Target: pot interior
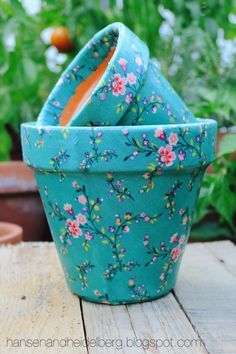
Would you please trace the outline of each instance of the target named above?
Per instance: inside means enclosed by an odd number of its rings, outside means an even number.
[[[78,70],[85,65],[90,65],[92,69],[91,73],[83,80],[78,84],[74,93],[71,97],[68,102],[65,106],[62,112],[59,125],[66,126],[72,118],[80,111],[89,99],[102,77],[106,70],[110,61],[112,58],[116,48],[118,37],[118,32],[112,31],[108,34],[107,39],[102,38],[98,37],[98,38],[92,41],[91,46],[86,47],[84,51],[81,51],[78,56],[78,68],[75,70]],[[100,52],[95,50],[100,45]]]

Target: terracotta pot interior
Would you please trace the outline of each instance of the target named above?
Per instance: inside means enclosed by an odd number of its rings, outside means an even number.
[[[97,68],[97,69],[90,74],[84,81],[77,86],[75,93],[68,102],[62,112],[60,120],[60,125],[64,126],[68,124],[71,119],[75,115],[80,111],[88,100],[107,68],[108,65],[114,53],[115,49],[116,48],[112,47],[107,57],[103,61]]]
[[[1,222],[0,223],[0,244],[2,244],[13,243],[11,244],[17,243],[22,241],[23,231],[23,229],[18,225],[9,223]]]

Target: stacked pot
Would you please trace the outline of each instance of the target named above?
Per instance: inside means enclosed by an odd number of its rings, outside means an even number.
[[[86,300],[112,304],[131,303],[150,300],[163,296],[174,287],[180,263],[190,230],[197,198],[205,169],[215,157],[216,121],[202,119],[196,119],[162,74],[154,61],[149,60],[148,48],[138,37],[122,24],[114,23],[97,33],[75,58],[60,78],[41,111],[37,123],[26,123],[21,126],[23,153],[25,162],[34,169],[44,207],[69,288],[73,292]]]

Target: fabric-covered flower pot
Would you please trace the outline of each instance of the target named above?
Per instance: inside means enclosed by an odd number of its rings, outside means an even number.
[[[205,168],[215,157],[216,121],[199,119],[194,123],[188,124],[151,126],[79,127],[39,127],[34,123],[23,124],[21,129],[24,160],[35,172],[41,196],[53,237],[64,271],[67,283],[72,292],[89,301],[115,304],[145,301],[163,296],[174,287],[180,263],[189,234],[198,194]]]
[[[80,126],[93,125],[97,126],[110,125],[118,125],[161,124],[193,122],[195,118],[161,73],[156,65],[149,60],[149,52],[147,47],[137,36],[121,23],[113,23],[97,33],[83,49],[77,55],[62,75],[46,101],[39,115],[38,120],[38,125],[61,125]]]

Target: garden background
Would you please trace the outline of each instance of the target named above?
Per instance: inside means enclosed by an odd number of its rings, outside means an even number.
[[[206,174],[200,196],[194,225],[191,235],[192,239],[208,239],[224,237],[236,240],[235,236],[236,226],[236,99],[235,83],[236,79],[236,2],[232,0],[187,1],[183,0],[162,1],[158,0],[76,0],[41,1],[37,0],[0,0],[0,160],[21,159],[19,127],[22,122],[36,120],[44,101],[56,82],[59,75],[84,44],[101,28],[114,21],[123,22],[145,41],[149,47],[151,56],[156,58],[164,74],[196,116],[217,119],[219,129],[217,153],[217,159]],[[57,26],[65,26],[64,39],[56,47],[52,45],[51,36]],[[66,39],[67,34],[70,38],[68,44]]]

